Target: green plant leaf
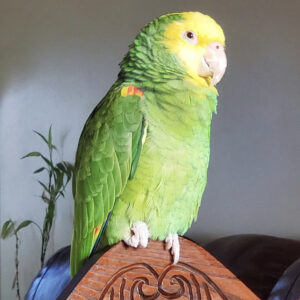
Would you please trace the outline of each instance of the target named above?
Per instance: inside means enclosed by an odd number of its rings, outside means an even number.
[[[42,167],[38,169],[33,172],[34,174],[42,172],[45,168],[46,167]]]
[[[62,171],[62,172],[66,173],[66,169],[64,164],[62,163],[64,162],[59,162],[61,163],[57,163],[56,166],[56,167]]]
[[[48,188],[44,183],[39,180],[38,179],[39,184],[49,193],[50,193],[49,189]]]
[[[22,229],[22,228],[26,227],[32,223],[34,223],[30,220],[26,220],[24,221],[20,224],[19,225],[16,229],[15,231],[16,233]]]
[[[13,234],[14,230],[14,222],[11,220],[9,220],[5,222],[2,227],[1,234],[1,238],[4,239],[5,239]]]
[[[45,255],[50,237],[50,233],[55,213],[56,200],[61,196],[65,197],[65,189],[73,173],[73,164],[63,161],[57,163],[53,158],[53,149],[57,150],[56,146],[52,144],[53,140],[52,129],[52,125],[51,125],[46,135],[34,130],[34,133],[38,135],[48,147],[49,154],[45,156],[39,152],[31,152],[21,158],[33,156],[39,157],[43,160],[42,167],[38,168],[34,171],[34,174],[38,174],[46,170],[48,175],[48,180],[44,180],[44,182],[37,180],[43,189],[41,199],[45,202],[47,206],[42,229],[34,222],[29,220],[23,221],[15,230],[15,223],[11,222],[12,229],[9,234],[16,233],[23,228],[30,225],[32,223],[36,225],[42,233],[41,265],[43,266]]]
[[[48,136],[48,145],[51,150],[53,149],[57,150],[57,147],[51,142],[53,141],[52,134],[52,124],[49,129]]]
[[[48,143],[52,148],[52,124],[49,128],[48,135]]]
[[[12,285],[11,289],[13,290],[15,288],[17,281],[17,273],[15,273],[15,274]]]
[[[54,171],[55,177],[54,175],[55,179],[55,191],[58,192],[61,188],[63,185],[63,174],[65,174],[58,169],[56,168],[54,169],[55,173]]]
[[[51,161],[44,156],[42,154],[41,157],[49,166],[53,168],[53,165]]]
[[[35,152],[31,152],[26,155],[20,158],[23,159],[27,157],[35,157],[33,156],[37,157],[42,156],[40,152],[39,152],[33,151]]]
[[[65,167],[66,172],[65,172],[67,176],[67,181],[68,183],[71,178],[74,170],[74,168],[73,164],[69,163],[69,162],[64,161],[62,162]]]
[[[68,162],[65,161],[63,162],[67,170],[70,170],[68,171],[73,172],[74,168],[74,165]]]
[[[49,145],[48,142],[48,141],[45,136],[43,136],[40,132],[33,130],[34,132],[35,133],[41,137],[44,142],[48,145]]]

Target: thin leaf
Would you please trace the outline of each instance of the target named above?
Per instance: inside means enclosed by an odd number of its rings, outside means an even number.
[[[67,179],[65,185],[66,186],[69,182],[71,178],[71,176],[67,176]]]
[[[74,170],[74,166],[71,163],[63,161],[64,162],[62,162],[65,167],[66,171],[65,174],[66,172],[67,178],[67,183],[71,178]]]
[[[42,156],[40,152],[39,152],[33,151],[35,152],[31,152],[26,155],[20,158],[23,159],[27,157],[32,157],[36,156],[34,157]]]
[[[45,136],[44,136],[39,132],[34,130],[34,134],[35,133],[41,137],[47,145],[49,145],[48,142],[48,141]]]
[[[61,191],[58,193],[63,197],[65,197],[64,193]]]
[[[62,163],[64,162],[59,162],[61,163],[56,164],[56,167],[62,171],[62,172],[66,173],[66,168],[64,164]]]
[[[22,228],[26,227],[32,223],[34,223],[30,220],[26,220],[24,221],[19,225],[15,231],[16,233],[22,229]]]
[[[52,125],[51,125],[48,132],[48,146],[49,144],[52,148]]]
[[[33,172],[34,174],[42,172],[45,168],[46,167],[42,167],[38,169]]]
[[[63,164],[65,165],[66,169],[70,171],[71,173],[74,169],[74,165],[68,162],[64,161]]]
[[[44,183],[39,180],[38,181],[43,188],[49,193],[50,193],[49,189],[48,188]]]
[[[60,172],[59,169],[55,168],[52,170],[54,171],[53,174],[54,180],[54,184],[56,184],[57,179],[58,175],[56,174]]]
[[[14,228],[14,222],[11,220],[7,220],[9,221],[6,221],[2,227],[1,234],[1,238],[4,239],[5,239],[13,234]]]
[[[48,145],[51,150],[53,149],[57,150],[57,148],[52,142],[53,138],[52,140],[52,124],[49,129],[48,136]]]
[[[17,274],[16,272],[13,280],[11,289],[13,290],[15,288],[17,280]]]
[[[57,167],[55,167],[53,168],[54,172],[60,173],[64,173]],[[57,166],[57,165],[56,164],[56,166]]]
[[[55,180],[56,178],[55,183],[56,188],[55,191],[58,192],[60,190],[63,185],[63,173],[59,170],[57,170],[59,171],[55,170]]]
[[[49,166],[53,168],[53,165],[51,161],[44,156],[42,154],[41,157]]]

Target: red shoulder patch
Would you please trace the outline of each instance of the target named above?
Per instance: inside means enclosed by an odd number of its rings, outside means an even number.
[[[128,96],[135,95],[141,98],[143,96],[144,92],[136,87],[137,86],[130,85],[132,86],[127,86],[122,88],[121,92],[121,96],[125,97]]]
[[[99,226],[94,228],[93,239],[96,239],[98,235],[99,234],[101,229],[101,225],[99,225]]]

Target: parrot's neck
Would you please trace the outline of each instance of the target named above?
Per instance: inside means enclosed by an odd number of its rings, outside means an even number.
[[[213,112],[216,112],[217,100],[217,93],[210,88],[188,88],[182,84],[181,89],[177,86],[171,93],[169,84],[160,90],[165,90],[165,92],[156,92],[146,91],[142,107],[146,119],[149,124],[149,129],[154,128],[180,139],[185,139],[187,140],[195,138],[195,132],[199,133],[201,131],[206,132],[206,129],[210,127]]]

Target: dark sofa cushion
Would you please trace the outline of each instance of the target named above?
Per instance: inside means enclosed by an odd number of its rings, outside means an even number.
[[[255,293],[262,299],[267,299],[272,289],[283,273],[292,263],[300,257],[300,242],[293,240],[261,235],[237,235],[218,239],[205,245],[204,248],[207,250],[229,269]],[[281,298],[276,298],[276,300],[281,300]]]
[[[300,258],[294,262],[284,273],[282,276],[278,281],[272,291],[270,296],[268,300],[299,300],[300,298]]]

